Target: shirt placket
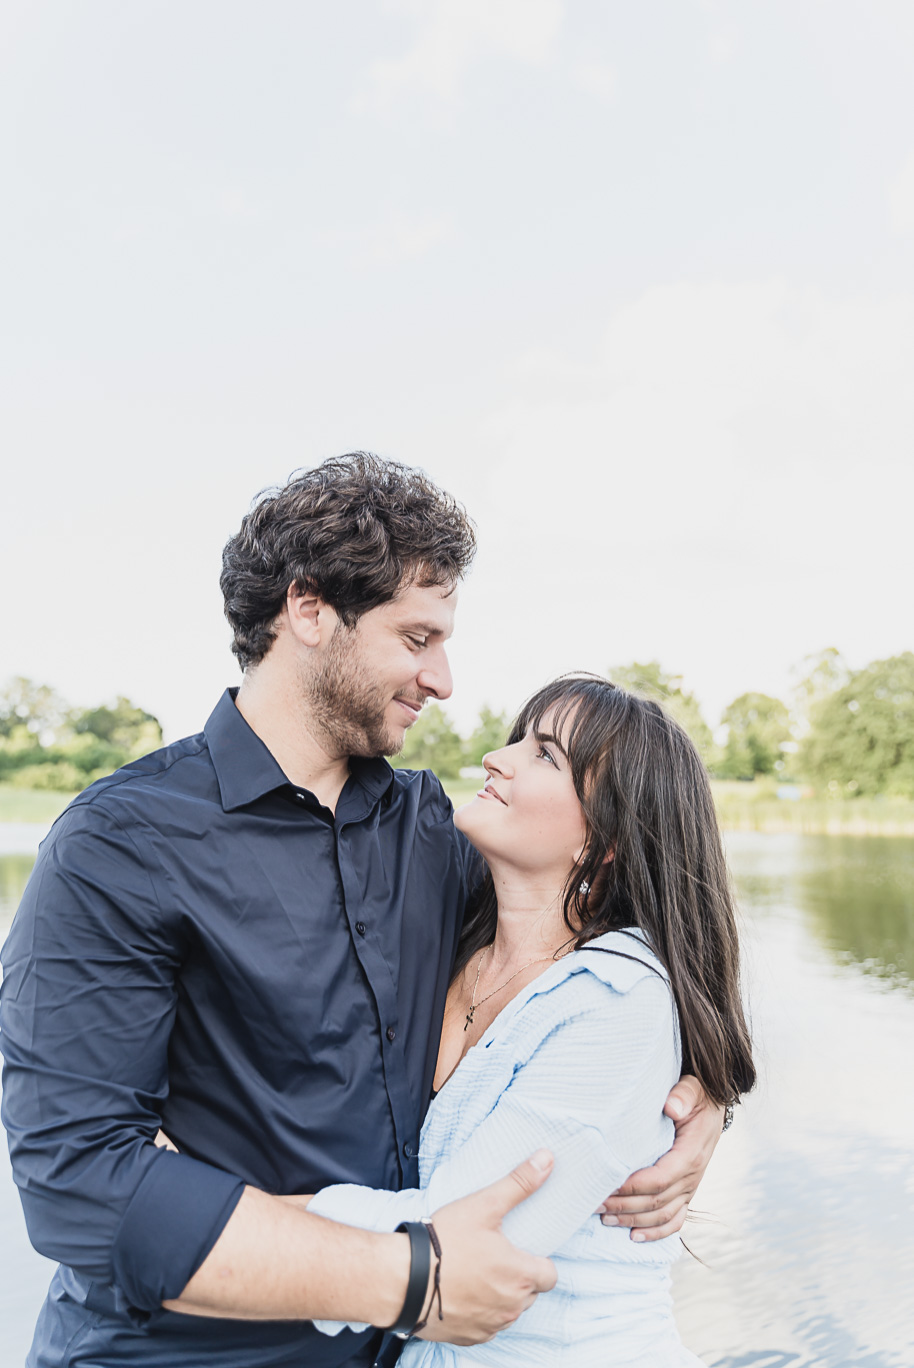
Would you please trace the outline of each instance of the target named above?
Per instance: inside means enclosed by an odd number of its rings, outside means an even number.
[[[383,926],[376,912],[365,908],[347,829],[352,824],[343,822],[336,830],[337,861],[342,889],[343,903],[353,945],[372,992],[378,1016],[385,1084],[393,1121],[402,1186],[418,1186],[418,1124],[409,1086],[405,1044],[401,1036],[396,988],[383,942],[385,931],[389,937],[399,928],[399,918],[392,917]],[[400,937],[394,934],[393,948],[387,947],[388,954],[395,953]]]

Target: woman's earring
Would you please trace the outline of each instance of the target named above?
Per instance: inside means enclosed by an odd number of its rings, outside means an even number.
[[[580,883],[579,889],[579,894],[583,896],[589,893],[590,889],[590,884],[585,880]]]

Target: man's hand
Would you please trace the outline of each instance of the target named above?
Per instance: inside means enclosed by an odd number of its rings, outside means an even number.
[[[553,1169],[553,1157],[542,1149],[498,1182],[437,1210],[432,1219],[442,1247],[441,1288],[444,1319],[438,1320],[437,1299],[420,1338],[466,1345],[487,1341],[511,1323],[532,1304],[538,1294],[555,1286],[556,1274],[551,1261],[519,1251],[501,1232],[501,1223],[507,1213],[539,1188]],[[433,1286],[433,1276],[429,1284],[429,1297]]]
[[[724,1109],[709,1101],[696,1077],[684,1076],[669,1094],[663,1111],[675,1122],[676,1132],[673,1148],[652,1166],[634,1173],[600,1208],[604,1225],[632,1227],[631,1239],[635,1241],[654,1241],[676,1233],[684,1223],[689,1204],[706,1170],[722,1132]]]

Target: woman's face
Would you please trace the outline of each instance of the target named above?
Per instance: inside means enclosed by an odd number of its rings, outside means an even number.
[[[573,785],[570,764],[552,732],[552,712],[543,717],[536,737],[531,730],[520,741],[488,754],[483,761],[487,774],[485,786],[470,803],[458,809],[454,821],[491,865],[511,865],[516,871],[547,876],[561,887],[585,847],[587,835],[584,815]]]

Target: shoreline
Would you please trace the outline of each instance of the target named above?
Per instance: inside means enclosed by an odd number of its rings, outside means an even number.
[[[914,837],[914,800],[899,798],[828,799],[813,797],[778,799],[771,788],[723,781],[711,781],[721,829],[726,832],[844,836]],[[0,856],[34,854],[51,824],[76,794],[22,789],[0,783]],[[477,791],[478,780],[442,780],[442,785],[456,808],[472,799]]]

